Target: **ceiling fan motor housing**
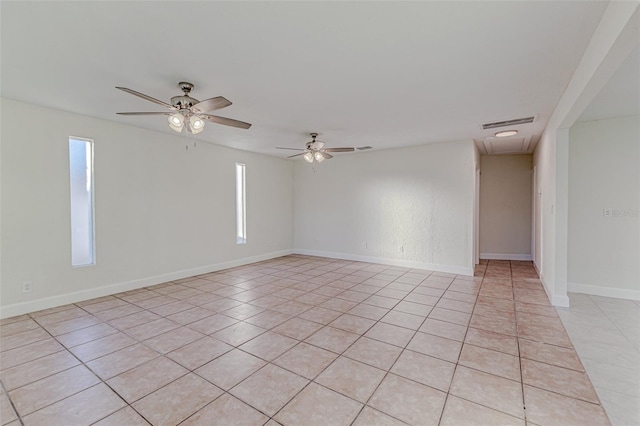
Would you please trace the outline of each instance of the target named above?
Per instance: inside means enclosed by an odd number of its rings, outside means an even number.
[[[314,132],[309,134],[312,138],[312,141],[307,142],[306,146],[307,150],[313,151],[317,151],[322,149],[324,147],[324,143],[320,141],[317,141],[316,138],[319,134]]]
[[[187,95],[183,95],[181,96],[175,96],[171,98],[171,102],[173,106],[179,109],[188,109],[192,107],[199,102],[198,100]]]
[[[185,95],[171,97],[171,102],[174,107],[181,109],[188,109],[199,102],[198,100],[189,96],[189,94],[194,87],[193,83],[185,82],[180,82],[178,85]]]
[[[193,90],[194,86],[192,83],[186,82],[179,82],[178,85],[181,90],[187,95]]]

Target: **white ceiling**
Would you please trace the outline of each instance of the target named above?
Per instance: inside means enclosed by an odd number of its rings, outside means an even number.
[[[640,115],[640,48],[636,48],[621,65],[609,81],[596,96],[591,103],[578,119],[578,121],[586,121],[624,116]]]
[[[468,139],[482,140],[496,130],[482,130],[481,123],[536,115],[535,123],[518,126],[518,138],[527,140],[530,153],[571,77],[608,3],[603,1],[443,2],[66,2],[1,2],[1,96],[8,98],[170,133],[164,116],[124,117],[114,114],[120,111],[161,111],[161,107],[113,88],[121,85],[165,101],[180,93],[176,83],[188,80],[196,85],[192,95],[200,100],[221,95],[235,103],[218,114],[253,123],[252,129],[245,130],[210,124],[196,137],[204,141],[284,157],[291,152],[275,150],[275,146],[303,147],[310,131],[317,131],[328,147],[369,145],[377,149]]]

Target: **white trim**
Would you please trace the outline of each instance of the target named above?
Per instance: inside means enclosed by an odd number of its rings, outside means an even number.
[[[525,261],[532,261],[533,259],[532,254],[515,254],[493,253],[480,253],[480,259],[499,260],[504,260]]]
[[[474,251],[473,255],[474,257],[474,266],[480,263],[480,256],[479,229],[480,225],[479,222],[480,194],[481,171],[478,167],[476,170],[475,180],[474,199]]]
[[[532,260],[534,260],[536,249],[535,239],[536,237],[535,227],[536,219],[537,197],[537,193],[536,189],[537,185],[537,169],[534,163],[532,170],[532,199],[531,222],[531,254]]]
[[[553,306],[564,307],[570,307],[570,298],[566,295],[554,295],[550,294],[550,292],[543,275],[538,267],[534,261],[534,267],[537,272],[546,294],[548,298]]]
[[[568,296],[566,295],[553,295],[551,298],[551,303],[553,306],[560,307],[570,307],[570,301]]]
[[[411,268],[428,270],[469,276],[473,276],[473,268],[446,265],[434,264],[398,259],[383,258],[343,253],[330,252],[302,249],[294,249],[293,252],[297,254],[322,257],[345,260],[359,261],[373,263]]]
[[[619,288],[585,284],[580,283],[568,282],[568,291],[571,292],[608,297],[631,300],[640,301],[640,290],[623,289]]]
[[[271,259],[292,254],[293,250],[283,250],[224,262],[143,278],[119,283],[111,284],[91,289],[78,291],[14,304],[0,307],[0,318],[5,318],[82,301],[105,296],[175,280],[208,273]]]

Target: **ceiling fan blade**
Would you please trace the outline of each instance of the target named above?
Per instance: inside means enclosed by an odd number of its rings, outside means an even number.
[[[197,115],[209,121],[219,124],[240,128],[247,129],[251,127],[251,124],[237,120],[232,119],[224,117],[198,113]]]
[[[170,112],[119,112],[116,114],[121,115],[169,115],[172,113]]]
[[[216,97],[204,100],[194,105],[193,105],[192,109],[204,113],[224,108],[232,105],[232,102],[221,96]]]
[[[303,155],[306,153],[304,152],[296,154],[286,157],[287,158],[291,158],[296,157],[302,155]]]
[[[328,148],[323,150],[326,152],[353,152],[355,149],[352,147],[348,147],[350,148],[343,147],[345,148]]]
[[[280,147],[276,147],[276,149],[294,150],[299,151],[306,151],[303,149],[294,148]]]
[[[147,95],[141,93],[128,88],[120,87],[115,87],[118,89],[139,97],[157,104],[171,109],[175,109],[176,108],[167,103],[151,97]]]
[[[332,155],[327,153],[327,152],[322,151],[321,153],[325,159],[329,159],[334,157]]]

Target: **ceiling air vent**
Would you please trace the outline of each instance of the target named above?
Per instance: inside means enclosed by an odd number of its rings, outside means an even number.
[[[522,124],[530,123],[534,121],[534,116],[530,116],[530,117],[515,119],[503,121],[488,123],[483,124],[482,127],[484,129],[490,129],[502,127],[512,126]]]
[[[368,150],[373,148],[370,146],[363,146],[361,147],[357,147],[358,150]]]

